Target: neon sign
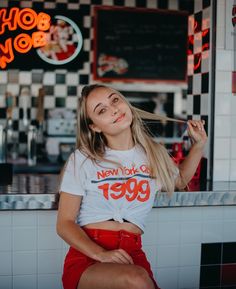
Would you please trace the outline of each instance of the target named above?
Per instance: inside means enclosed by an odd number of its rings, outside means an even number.
[[[232,12],[232,24],[235,28],[236,24],[236,4],[234,7],[233,5]]]
[[[7,16],[7,8],[0,9],[0,35],[5,34],[6,30],[13,31],[20,29],[27,31],[34,29],[39,30],[34,32],[30,35],[26,33],[21,33],[17,35],[14,39],[11,37],[6,40],[4,44],[0,44],[0,68],[6,68],[7,64],[13,61],[15,57],[14,54],[14,50],[20,53],[27,53],[33,46],[34,48],[43,47],[47,42],[46,33],[43,31],[47,31],[50,27],[50,22],[51,18],[48,14],[41,12],[38,14],[30,8],[20,9],[15,7],[10,9]]]

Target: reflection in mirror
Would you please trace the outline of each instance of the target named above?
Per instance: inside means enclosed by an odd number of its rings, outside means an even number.
[[[120,91],[129,101],[134,106],[143,110],[176,119],[187,121],[186,94],[186,90],[182,89],[177,89],[170,92],[136,91]],[[187,133],[187,123],[178,123],[170,121],[165,122],[159,121],[144,121],[149,131],[156,141],[164,144],[173,160],[179,165],[188,154],[191,144],[190,140]],[[207,158],[203,157],[199,163],[194,176],[187,186],[186,191],[204,191],[210,188],[209,181],[207,184]]]
[[[149,112],[182,120],[187,120],[186,97],[186,91],[184,90],[174,92],[155,92],[121,91],[121,92],[130,102],[134,106]],[[152,135],[158,139],[166,144],[180,142],[182,142],[187,126],[185,123],[165,122],[151,121],[147,121],[147,126]]]

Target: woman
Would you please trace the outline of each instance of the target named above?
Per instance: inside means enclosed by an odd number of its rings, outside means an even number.
[[[57,229],[58,234],[69,244],[70,248],[65,260],[63,276],[64,289],[150,289],[159,288],[154,280],[150,265],[142,249],[141,238],[145,225],[145,218],[152,207],[156,191],[165,190],[170,194],[174,191],[174,188],[183,189],[192,178],[200,161],[207,138],[202,121],[188,121],[188,132],[194,143],[188,155],[178,169],[163,146],[153,141],[143,126],[142,118],[161,120],[174,120],[168,118],[154,115],[132,107],[122,95],[114,89],[101,85],[91,85],[83,88],[78,109],[78,121],[77,148],[68,161],[64,170],[60,188],[60,199],[58,212]]]

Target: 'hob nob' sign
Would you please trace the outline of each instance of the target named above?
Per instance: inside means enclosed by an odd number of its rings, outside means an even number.
[[[45,46],[47,42],[46,33],[45,33],[50,27],[50,23],[51,17],[47,14],[42,12],[36,13],[32,8],[27,8],[21,9],[14,7],[15,8],[8,9],[4,8],[0,10],[0,35],[6,34],[10,35],[9,31],[21,31],[16,36],[7,38],[4,43],[0,43],[0,68],[2,69],[6,68],[7,64],[13,61],[15,57],[15,52],[26,54],[31,48],[37,48]],[[29,31],[34,29],[34,32],[29,33]]]

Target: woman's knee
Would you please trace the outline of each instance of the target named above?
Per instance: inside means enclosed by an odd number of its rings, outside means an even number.
[[[153,282],[150,277],[146,270],[140,266],[134,265],[131,269],[126,272],[126,280],[127,288],[134,289],[153,289],[155,288]]]

